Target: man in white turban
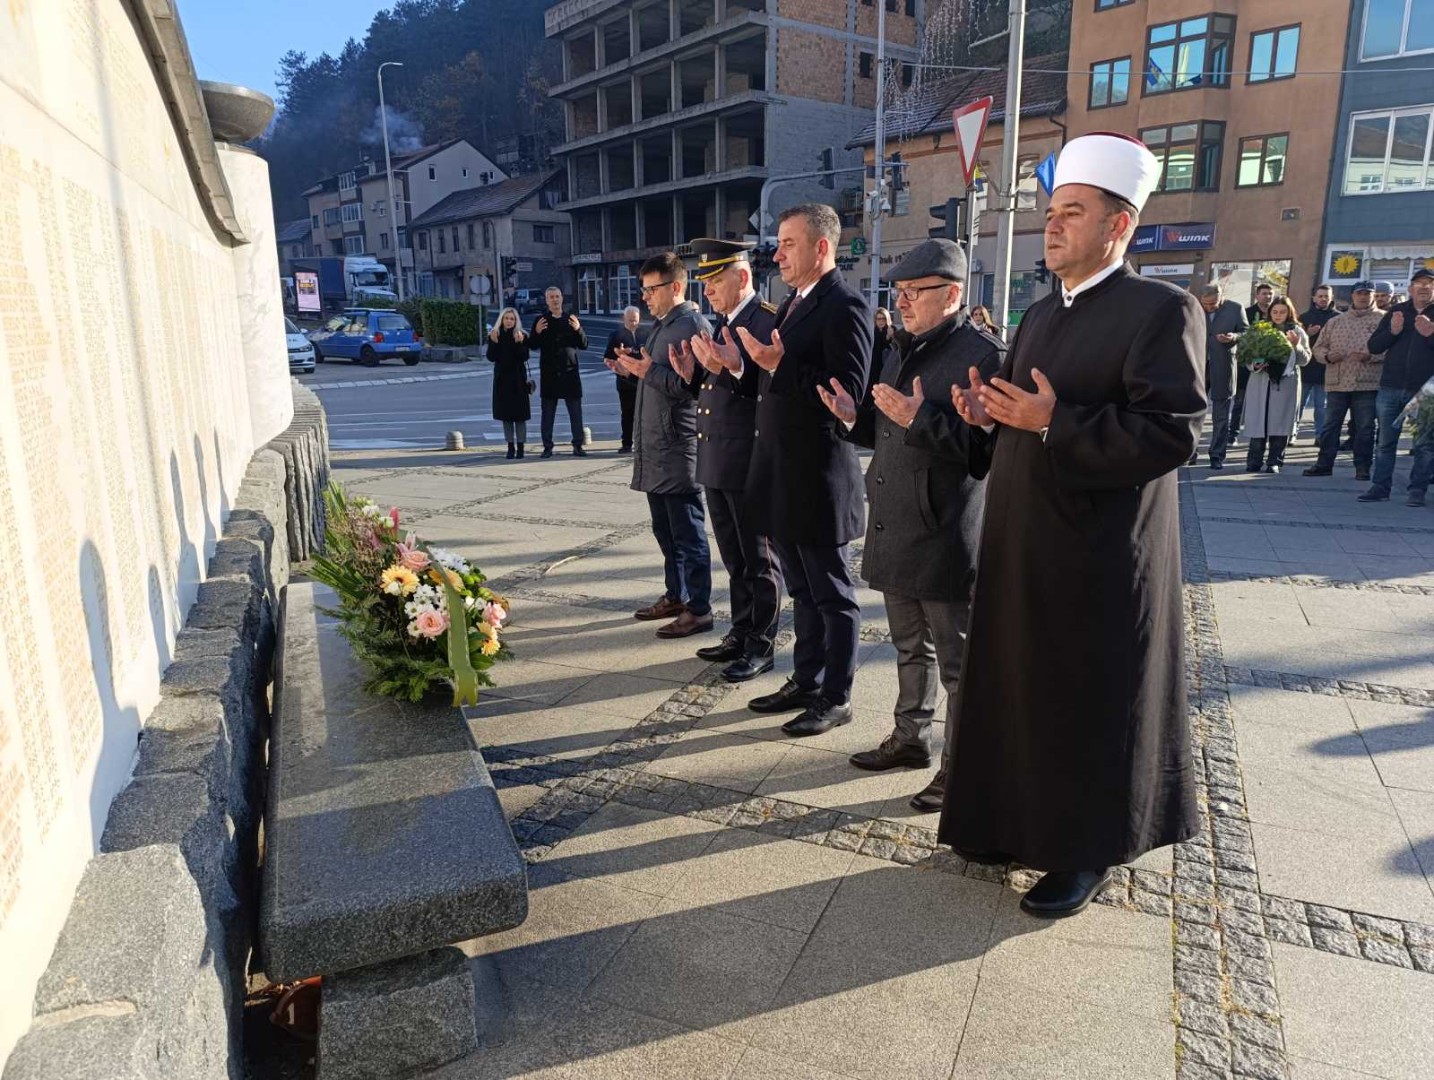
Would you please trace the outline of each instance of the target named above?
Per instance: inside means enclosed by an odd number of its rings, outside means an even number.
[[[1074,139],[1059,156],[1045,227],[1045,260],[1062,287],[1027,310],[999,375],[985,383],[973,369],[970,390],[952,392],[965,427],[972,476],[989,475],[983,533],[940,837],[970,859],[991,862],[1014,861],[1047,873],[1021,901],[1031,915],[1054,918],[1082,911],[1110,878],[1111,867],[1195,834],[1197,819],[1185,682],[1177,469],[1191,457],[1207,402],[1203,384],[1205,320],[1195,297],[1160,281],[1139,277],[1123,260],[1145,200],[1158,183],[1159,165],[1146,147],[1128,136],[1100,133]]]

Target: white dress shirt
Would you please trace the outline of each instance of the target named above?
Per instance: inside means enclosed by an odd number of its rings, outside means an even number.
[[[1120,269],[1124,261],[1123,257],[1118,257],[1093,275],[1082,282],[1073,289],[1067,289],[1062,284],[1062,296],[1064,307],[1069,308],[1077,296],[1101,283]]]

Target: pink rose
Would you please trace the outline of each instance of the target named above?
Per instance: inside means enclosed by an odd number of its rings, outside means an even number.
[[[404,542],[397,544],[398,561],[402,566],[415,572],[421,572],[428,567],[430,561],[427,555],[417,547],[416,538],[411,532]]]
[[[421,612],[415,619],[416,629],[420,635],[431,639],[436,638],[446,632],[449,626],[449,618],[446,613],[431,609]]]
[[[507,616],[506,611],[499,605],[489,601],[485,606],[483,614],[483,620],[493,626],[497,627],[501,625]]]

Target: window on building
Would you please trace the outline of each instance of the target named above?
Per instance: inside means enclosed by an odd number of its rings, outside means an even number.
[[[441,229],[437,231],[437,249],[438,253],[446,253],[446,235]]]
[[[387,215],[387,204],[382,198],[373,202],[372,209],[376,216],[383,217]]]
[[[1361,59],[1366,60],[1434,51],[1434,4],[1427,0],[1366,0],[1361,53]]]
[[[491,249],[493,246],[493,234],[492,223],[487,220],[482,221],[483,239],[483,245],[485,249]]]
[[[1092,65],[1089,102],[1089,108],[1094,109],[1124,104],[1128,101],[1131,57],[1107,60]]]
[[[340,174],[338,185],[340,192],[351,192],[355,186],[355,173],[352,171]]]
[[[290,252],[290,257],[293,258],[301,257],[302,253],[302,245],[291,245]]]
[[[344,242],[345,255],[356,255],[364,253],[364,237],[360,234],[356,234],[345,237]]]
[[[474,222],[468,222],[466,225],[466,236],[467,248],[470,250],[476,250],[476,231]]]
[[[914,65],[907,63],[902,63],[901,68],[901,83],[903,88],[908,89],[911,87],[914,80]]]
[[[388,250],[390,245],[389,242],[389,232],[381,232],[379,235],[379,245],[381,250]]]
[[[1096,0],[1095,7],[1097,11],[1105,10],[1125,5],[1133,2],[1133,0]]]
[[[1217,190],[1219,185],[1224,126],[1221,122],[1199,121],[1141,130],[1140,137],[1160,161],[1162,169],[1157,191],[1164,192]]]
[[[436,182],[437,178],[436,171],[436,166],[430,165],[427,170],[429,180]]]
[[[492,179],[492,174],[488,171],[483,171],[480,175],[480,184],[485,185],[489,184]]]
[[[407,230],[405,227],[399,227],[396,231],[396,236],[397,246],[401,249],[408,245]]]
[[[320,223],[320,219],[318,215],[313,215],[311,221],[311,228],[317,229]]]
[[[451,230],[452,246],[455,253],[460,250],[460,236],[458,227],[454,225]]]
[[[468,178],[469,174],[469,171],[467,167],[461,167],[461,174],[463,178]]]
[[[329,226],[338,224],[342,221],[340,208],[336,207],[324,208],[323,217],[325,226]]]
[[[1287,164],[1288,133],[1259,136],[1241,138],[1239,164],[1236,187],[1274,186],[1283,182]]]
[[[1434,169],[1431,165],[1431,131],[1434,127],[1434,106],[1424,105],[1415,108],[1353,115],[1347,153],[1343,193],[1347,195],[1387,192],[1409,192],[1434,188]]]
[[[1296,25],[1251,34],[1250,67],[1248,77],[1249,82],[1260,82],[1294,77],[1296,71],[1300,26]]]
[[[421,232],[417,234],[417,245],[419,250],[426,251],[429,247],[428,236],[427,232]]]
[[[543,243],[547,244],[555,242],[555,227],[550,224],[539,224],[535,223],[533,226],[533,239],[535,243]]]
[[[867,52],[861,52],[858,57],[859,65],[858,64],[859,76],[862,78],[871,78],[873,71],[873,57],[871,53]]]
[[[360,202],[345,203],[341,208],[342,214],[342,222],[347,223],[357,222],[363,220],[363,204]]]
[[[1144,93],[1148,95],[1207,87],[1223,87],[1229,84],[1235,22],[1233,16],[1209,15],[1150,27],[1147,32],[1147,46],[1144,70]]]

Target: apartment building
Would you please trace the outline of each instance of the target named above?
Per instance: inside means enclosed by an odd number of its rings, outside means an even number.
[[[961,198],[961,238],[968,239],[971,208],[989,203],[992,189],[1005,189],[1001,160],[1005,112],[1005,70],[963,73],[937,83],[891,111],[888,122],[886,155],[900,154],[906,188],[893,202],[892,213],[884,219],[879,304],[892,309],[886,272],[942,223],[930,217],[930,208]],[[1023,66],[1023,87],[1017,168],[1016,205],[1009,302],[1013,321],[1050,287],[1039,280],[1038,265],[1043,259],[1044,212],[1048,201],[1034,176],[1038,163],[1063,145],[1068,56],[1060,53],[1027,57]],[[994,100],[978,157],[981,175],[976,190],[967,190],[953,120],[953,110],[989,96]],[[975,244],[967,250],[970,260],[969,305],[993,303],[997,215],[979,213]],[[851,284],[865,293],[870,289],[870,221],[844,238],[852,267],[846,273]],[[863,149],[867,164],[874,164],[874,125],[868,124],[851,143]]]
[[[546,12],[546,34],[562,45],[563,80],[551,90],[565,109],[565,141],[554,150],[560,168],[566,170],[568,198],[559,208],[571,212],[579,311],[617,312],[638,298],[637,269],[646,257],[699,236],[740,237],[757,234],[756,217],[764,182],[821,168],[825,150],[836,167],[861,166],[860,150],[847,148],[848,140],[871,116],[876,91],[877,3],[886,3],[888,56],[901,62],[900,77],[911,79],[927,0],[562,0]],[[809,180],[773,185],[773,211],[809,198],[837,204],[850,216],[861,212],[860,170],[838,178],[834,191]]]
[[[570,296],[570,215],[555,209],[563,197],[563,175],[555,169],[453,193],[412,220],[409,229],[413,242],[419,295],[492,302],[492,281],[501,281],[501,298],[508,303],[516,289],[539,291],[556,283]]]
[[[397,214],[390,203],[387,175],[383,159],[366,159],[353,168],[322,180],[303,193],[309,202],[311,251],[316,256],[372,254],[397,275],[401,266],[408,292],[418,289],[412,249],[407,239],[408,221],[422,214],[456,191],[506,180],[508,175],[466,140],[457,139],[393,156],[393,190]]]
[[[1335,142],[1334,168],[1324,212],[1324,244],[1321,276],[1343,297],[1360,278],[1387,279],[1402,288],[1416,268],[1434,268],[1434,110],[1434,25],[1429,4],[1418,0],[1357,0],[1350,7],[1342,93]]]
[[[1323,275],[1321,234],[1341,91],[1340,67],[1349,27],[1349,0],[1081,0],[1073,6],[1067,117],[1070,137],[1103,129],[1138,135],[1163,162],[1160,185],[1147,204],[1130,256],[1141,272],[1187,286],[1221,280],[1235,299],[1245,300],[1255,283],[1266,280],[1302,301]]]

